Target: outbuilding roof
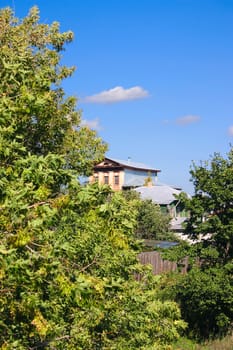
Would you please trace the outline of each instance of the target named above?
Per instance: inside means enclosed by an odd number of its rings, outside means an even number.
[[[140,197],[143,199],[150,199],[154,202],[160,205],[168,205],[175,201],[176,199],[175,195],[179,195],[182,191],[168,185],[162,184],[157,184],[154,186],[142,186],[135,189],[139,194],[140,192]]]

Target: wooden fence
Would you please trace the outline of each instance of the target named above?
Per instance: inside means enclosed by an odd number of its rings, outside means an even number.
[[[147,252],[144,252],[140,253],[138,257],[140,262],[145,265],[149,265],[148,264],[152,265],[152,268],[153,274],[160,274],[164,272],[168,272],[177,270],[177,264],[174,262],[162,259],[160,253],[156,251],[151,251]],[[188,264],[188,258],[185,258],[182,263],[181,273],[185,273],[187,272]]]

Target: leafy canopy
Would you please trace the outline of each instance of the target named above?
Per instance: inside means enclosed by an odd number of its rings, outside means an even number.
[[[139,193],[133,190],[122,191],[124,196],[128,201],[135,201],[135,205],[137,206],[137,215],[136,220],[137,222],[135,232],[135,236],[140,239],[167,239],[173,236],[169,231],[169,224],[171,219],[169,215],[162,212],[159,205],[152,202],[152,200],[145,199],[141,199]]]
[[[81,174],[91,173],[93,164],[101,159],[106,149],[106,145],[88,128],[80,128],[80,113],[76,111],[76,99],[72,97],[66,97],[61,85],[62,81],[74,73],[74,67],[69,68],[60,64],[61,53],[67,43],[71,42],[73,38],[72,32],[59,33],[59,25],[56,21],[50,25],[39,23],[39,8],[33,7],[27,17],[20,21],[15,18],[11,9],[3,9],[0,13],[0,122],[1,148],[1,161],[5,166],[9,166],[20,157],[25,157],[29,154],[39,156],[45,156],[51,153],[61,154],[65,160],[67,168],[73,168]]]
[[[186,325],[180,318],[180,312],[176,303],[170,301],[162,302],[158,296],[159,282],[145,269],[142,282],[136,281],[135,275],[144,271],[137,259],[138,245],[134,238],[137,211],[133,202],[127,202],[120,193],[113,194],[108,187],[99,187],[95,184],[82,188],[77,180],[80,175],[88,175],[96,162],[103,158],[106,146],[92,130],[80,127],[80,113],[76,111],[76,100],[72,97],[66,97],[62,87],[62,80],[72,75],[73,69],[60,65],[61,52],[74,36],[71,32],[60,33],[58,22],[50,25],[40,23],[38,10],[35,6],[22,21],[16,19],[11,9],[1,9],[0,14],[0,295],[1,314],[0,327],[0,346],[1,350],[46,349],[97,349],[169,349],[169,344],[178,337]]]
[[[186,228],[186,232],[195,238],[202,234],[206,240],[206,245],[210,245],[218,251],[219,259],[223,262],[233,259],[233,170],[233,149],[231,149],[226,159],[216,152],[210,160],[197,165],[193,164],[193,167],[191,171],[192,178],[195,188],[195,193],[191,200],[186,199],[185,204],[190,213],[190,218]]]
[[[231,149],[226,159],[216,152],[209,161],[201,162],[199,166],[194,164],[191,172],[192,178],[195,188],[195,192],[193,198],[189,199],[182,195],[181,199],[190,213],[190,218],[187,223],[186,232],[194,239],[202,237],[202,241],[189,246],[183,245],[176,248],[170,254],[180,260],[185,256],[189,257],[191,271],[188,274],[177,280],[174,284],[175,299],[180,303],[182,315],[189,325],[189,335],[200,338],[206,338],[220,336],[232,331],[233,313],[233,281],[232,277],[233,269],[233,149]]]

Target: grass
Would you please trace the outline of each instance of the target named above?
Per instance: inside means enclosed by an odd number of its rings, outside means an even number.
[[[198,344],[188,339],[183,338],[178,341],[174,346],[173,350],[232,350],[233,348],[233,335],[226,337],[222,339],[206,342],[202,344]]]

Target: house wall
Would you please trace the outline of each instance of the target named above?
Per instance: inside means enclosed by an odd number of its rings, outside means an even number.
[[[158,175],[154,172],[155,173],[149,173],[146,171],[142,171],[131,169],[125,169],[124,186],[143,186],[145,182],[145,180],[149,177],[147,176],[151,176],[153,184],[155,184],[156,175]]]
[[[143,186],[145,182],[149,175],[152,179],[152,183],[155,184],[156,180],[156,176],[157,174],[156,172],[150,173],[147,172],[149,171],[144,171],[135,169],[111,170],[107,167],[106,170],[100,169],[102,170],[96,170],[94,174],[93,175],[89,177],[89,182],[92,183],[96,181],[100,184],[108,184],[112,189],[116,191],[121,190],[123,186],[128,187],[132,187]]]
[[[91,177],[90,175],[89,181],[92,183],[96,181],[100,184],[107,184],[115,191],[121,190],[124,182],[124,171],[109,171],[105,170],[107,171],[103,171],[95,172]]]

